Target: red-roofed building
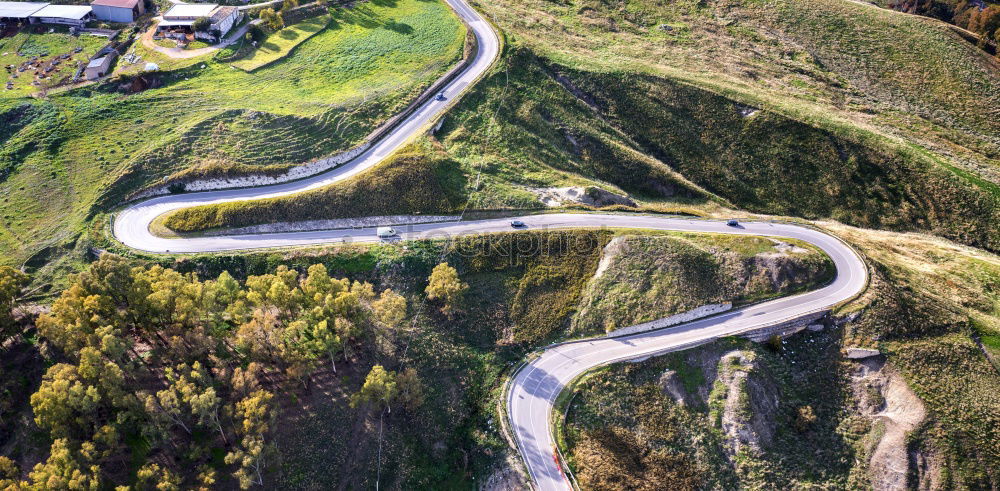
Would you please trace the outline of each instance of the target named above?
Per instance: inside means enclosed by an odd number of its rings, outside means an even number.
[[[130,23],[145,12],[144,0],[92,0],[91,7],[97,19],[106,21],[122,23]]]

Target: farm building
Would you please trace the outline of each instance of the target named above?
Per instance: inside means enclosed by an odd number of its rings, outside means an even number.
[[[235,7],[220,6],[215,4],[177,4],[163,15],[163,19],[157,27],[157,34],[172,37],[192,34],[196,37],[203,39],[212,39],[217,40],[221,38],[239,21],[240,11]],[[208,18],[210,23],[206,33],[196,33],[193,28],[194,23],[201,18]]]
[[[111,22],[126,23],[131,23],[145,12],[144,0],[92,0],[91,7],[97,19]]]
[[[192,22],[202,17],[209,17],[219,6],[216,4],[176,4],[163,15],[164,22]]]
[[[104,76],[109,73],[112,65],[117,56],[117,52],[111,50],[109,53],[101,57],[91,60],[86,67],[84,71],[84,75],[87,80],[94,80]]]
[[[48,3],[32,2],[5,2],[0,2],[0,22],[5,23],[20,23],[27,22],[31,15],[41,9],[49,5]]]
[[[90,6],[66,5],[53,5],[49,4],[28,16],[31,23],[55,24],[68,25],[82,28],[89,20],[93,19],[93,12]]]
[[[225,6],[215,9],[209,18],[210,24],[208,30],[204,32],[194,32],[196,38],[217,43],[227,33],[238,20],[240,14],[237,7]]]

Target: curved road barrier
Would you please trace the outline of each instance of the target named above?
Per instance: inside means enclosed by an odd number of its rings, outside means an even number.
[[[718,338],[780,323],[834,306],[859,294],[867,283],[867,267],[851,248],[834,237],[806,227],[780,223],[752,222],[733,228],[723,222],[636,215],[580,214],[544,214],[520,218],[530,231],[573,228],[621,228],[756,235],[799,239],[817,246],[832,258],[838,272],[834,281],[822,289],[751,306],[671,328],[623,337],[593,339],[553,346],[514,374],[506,398],[509,421],[519,450],[536,487],[542,490],[570,488],[555,456],[556,449],[550,432],[552,408],[557,396],[571,380],[590,369],[613,362],[647,357]],[[385,159],[428,126],[490,68],[499,55],[500,39],[491,26],[463,0],[446,0],[475,33],[480,47],[477,58],[442,90],[447,100],[430,99],[358,158],[340,167],[303,180],[270,186],[162,196],[133,204],[117,215],[112,226],[115,237],[125,245],[138,250],[159,253],[192,253],[302,246],[343,242],[376,242],[375,228],[199,237],[174,239],[155,236],[150,230],[150,223],[164,213],[193,206],[282,196],[319,188],[358,175]],[[498,219],[401,226],[400,240],[432,239],[511,231],[510,219]]]

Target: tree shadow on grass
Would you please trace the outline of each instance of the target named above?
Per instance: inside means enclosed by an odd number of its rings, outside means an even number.
[[[402,34],[407,35],[412,34],[414,30],[413,27],[408,24],[395,22],[396,21],[389,21],[384,24],[384,26],[386,29]]]
[[[404,23],[399,23],[392,20],[384,20],[378,14],[373,11],[371,5],[383,7],[394,7],[398,4],[398,0],[371,0],[368,4],[358,5],[352,8],[337,10],[333,13],[330,23],[330,29],[338,29],[341,23],[345,23],[369,29],[385,28],[403,34],[411,34],[413,30],[412,26]]]

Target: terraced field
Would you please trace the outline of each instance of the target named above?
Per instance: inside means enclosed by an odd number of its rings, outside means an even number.
[[[331,19],[324,15],[307,19],[293,25],[288,26],[270,35],[260,43],[260,46],[245,57],[234,62],[233,66],[248,71],[252,71],[275,61],[287,55],[297,46],[326,27]]]

